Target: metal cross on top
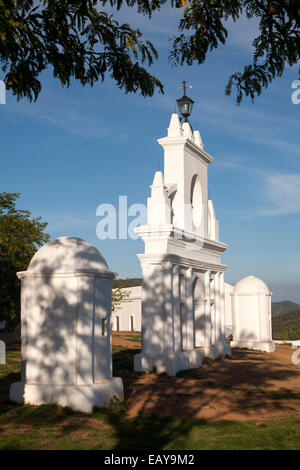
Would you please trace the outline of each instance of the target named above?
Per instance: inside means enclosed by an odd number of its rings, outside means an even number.
[[[183,85],[183,87],[179,87],[176,89],[180,90],[178,89],[183,89],[184,91],[184,96],[186,96],[186,88],[193,88],[193,86],[188,86],[187,87],[186,82],[184,79],[182,83]]]

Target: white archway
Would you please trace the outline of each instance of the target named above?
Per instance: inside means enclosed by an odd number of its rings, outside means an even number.
[[[192,214],[192,222],[193,228],[199,228],[201,224],[202,220],[202,206],[203,202],[201,182],[200,181],[200,177],[196,174],[195,174],[192,179],[191,184],[190,199]]]

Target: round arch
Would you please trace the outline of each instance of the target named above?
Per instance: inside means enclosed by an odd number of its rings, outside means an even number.
[[[202,189],[199,175],[195,174],[192,179],[191,182],[190,198],[192,215],[192,223],[195,228],[199,228],[201,224],[202,216],[202,206],[203,202]]]

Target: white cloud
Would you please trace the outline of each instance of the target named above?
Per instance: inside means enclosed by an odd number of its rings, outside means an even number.
[[[114,140],[118,134],[118,140],[123,143],[128,141],[128,136],[122,127],[118,125],[114,125],[110,122],[105,122],[103,115],[94,105],[89,102],[85,103],[80,100],[73,99],[68,96],[64,95],[48,90],[46,95],[41,95],[39,99],[38,103],[29,103],[24,101],[20,103],[14,103],[8,108],[8,112],[14,113],[22,117],[43,123],[47,126],[53,127],[61,130],[67,133],[88,139],[97,139],[110,138]]]
[[[247,216],[243,213],[238,216],[242,219],[251,219],[256,217],[269,216],[277,216],[300,213],[300,173],[289,173],[266,171],[252,166],[248,167],[242,165],[238,162],[232,159],[218,164],[219,168],[229,168],[249,174],[250,177],[255,178],[254,185],[252,179],[251,183],[257,190],[255,194],[259,196],[261,203],[260,207],[247,207]]]
[[[277,173],[279,174],[264,175],[266,196],[272,207],[259,211],[261,215],[282,215],[294,213],[300,213],[300,174],[285,174]]]
[[[220,129],[221,132],[249,142],[257,143],[269,147],[300,155],[300,145],[288,139],[277,137],[286,135],[285,129],[291,129],[295,126],[295,136],[298,136],[299,126],[299,122],[295,119],[284,117],[270,113],[251,110],[247,107],[238,107],[230,101],[222,101],[204,100],[199,97],[199,110],[194,113],[193,117],[199,124],[204,117],[206,125],[208,123]],[[205,136],[202,137],[205,145]]]

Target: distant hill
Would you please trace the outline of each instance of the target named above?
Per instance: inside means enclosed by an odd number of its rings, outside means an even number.
[[[300,340],[300,309],[291,312],[282,314],[276,315],[272,319],[272,323],[273,339],[288,340]]]
[[[287,300],[279,302],[272,302],[272,317],[283,314],[298,310],[300,310],[300,305],[294,302]]]
[[[117,288],[134,287],[142,285],[142,279],[140,278],[128,278],[126,279],[119,279],[113,280],[113,288]]]

